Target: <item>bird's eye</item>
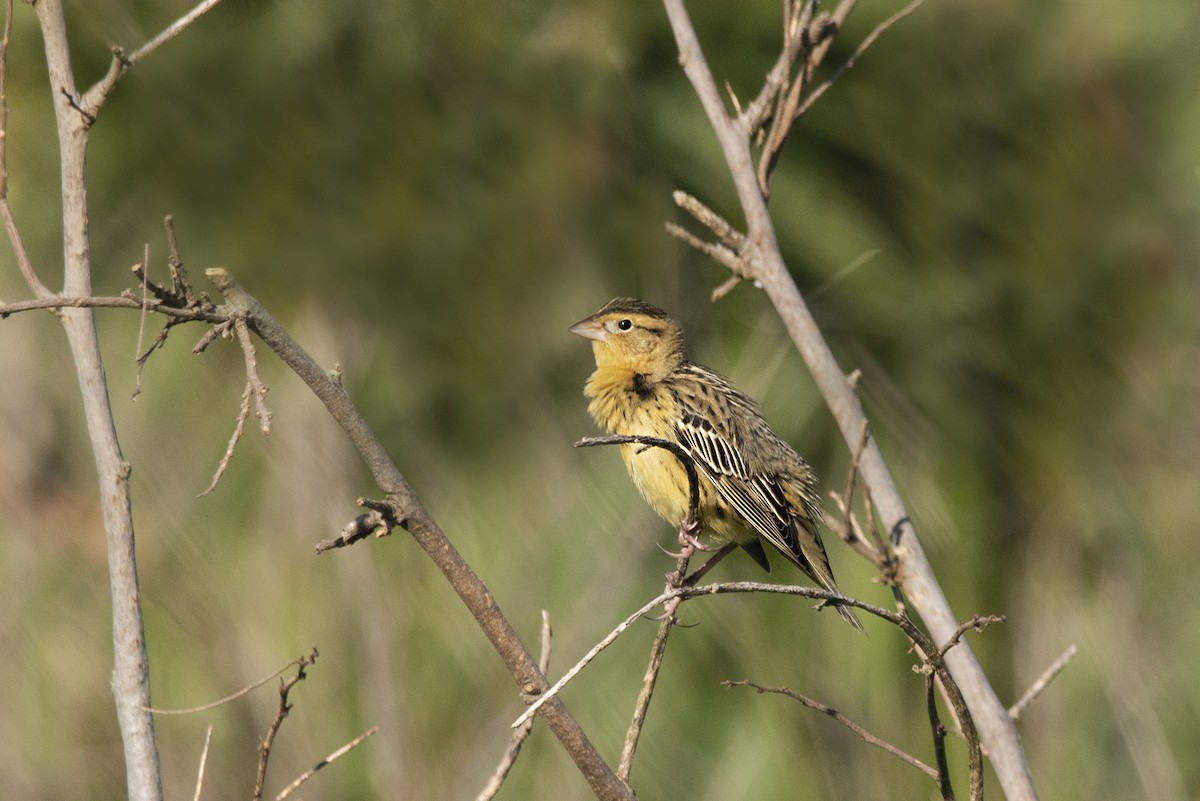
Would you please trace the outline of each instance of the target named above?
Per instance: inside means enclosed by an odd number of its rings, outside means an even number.
[[[618,329],[625,331],[630,330],[633,326],[632,321],[628,319],[621,319],[617,324]]]

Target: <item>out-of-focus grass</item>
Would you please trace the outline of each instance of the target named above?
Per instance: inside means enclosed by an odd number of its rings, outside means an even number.
[[[544,607],[553,618],[555,676],[661,585],[673,533],[641,504],[613,452],[570,448],[593,429],[580,394],[591,354],[564,328],[616,294],[639,294],[679,313],[697,356],[759,397],[776,428],[811,458],[829,489],[840,489],[848,456],[762,294],[744,286],[716,307],[705,302],[721,271],[673,244],[660,228],[678,186],[729,212],[729,188],[657,7],[631,3],[578,10],[530,2],[511,7],[254,5],[225,7],[126,77],[95,128],[90,166],[97,289],[118,292],[147,241],[162,275],[161,216],[175,214],[188,267],[228,266],[325,365],[341,364],[346,384],[434,514],[531,645]],[[1200,444],[1197,297],[1198,10],[1182,2],[1114,9],[1056,2],[1035,7],[931,4],[887,34],[798,127],[776,178],[772,205],[793,272],[847,370],[860,367],[871,419],[957,612],[1005,613],[1010,622],[969,638],[1003,697],[1011,701],[1071,642],[1081,655],[1022,719],[1020,730],[1044,798],[1192,797],[1200,776],[1183,756],[1195,749],[1200,696],[1187,673],[1199,650],[1200,620],[1190,599]],[[381,733],[312,781],[314,797],[471,798],[493,768],[521,705],[502,666],[431,564],[403,533],[316,558],[310,547],[348,521],[370,481],[320,407],[268,354],[260,357],[276,420],[270,437],[248,433],[216,493],[199,500],[231,432],[242,383],[241,357],[226,341],[190,356],[199,329],[176,328],[133,403],[135,316],[103,311],[99,321],[123,445],[131,464],[155,704],[185,707],[230,693],[316,646],[322,651],[277,742],[271,775],[275,788],[372,724]],[[42,313],[0,321],[0,665],[11,689],[0,701],[0,767],[13,798],[121,798],[121,752],[109,694],[108,596],[93,473],[64,344],[53,318]],[[727,677],[794,686],[928,760],[921,684],[896,633],[871,625],[869,639],[786,598],[728,597],[690,602],[671,644],[633,777],[641,798],[908,798],[932,793],[927,780],[789,701],[718,686]],[[57,175],[31,13],[19,6],[10,69],[12,199],[44,279],[56,283]],[[157,721],[169,796],[190,794],[205,727],[214,724],[205,797],[245,796],[276,697],[268,687],[213,712]],[[602,655],[563,695],[603,752],[616,761],[655,625],[643,622]],[[694,10],[715,69],[745,96],[772,60],[777,10],[715,5]],[[136,43],[171,19],[170,9],[123,9],[107,3],[71,18],[81,76],[100,74],[111,42]],[[501,798],[585,798],[588,790],[551,736],[538,725]],[[868,569],[829,535],[831,558],[846,590],[885,603]],[[892,8],[862,2],[843,43],[846,47]],[[23,296],[11,257],[0,257],[0,298]],[[718,578],[759,578],[749,560],[732,558]],[[781,564],[774,580],[800,580]]]

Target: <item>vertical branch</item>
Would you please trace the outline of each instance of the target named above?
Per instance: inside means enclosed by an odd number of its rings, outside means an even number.
[[[159,759],[150,707],[149,667],[138,583],[129,481],[130,468],[121,451],[113,417],[92,308],[71,308],[60,311],[79,381],[85,417],[97,470],[108,560],[112,613],[114,661],[112,688],[124,749],[128,795],[135,801],[157,801],[163,797]],[[35,6],[44,38],[60,148],[63,221],[64,294],[80,297],[91,295],[91,281],[85,168],[87,132],[92,120],[78,109],[61,0],[40,0]]]
[[[746,222],[746,244],[741,254],[752,275],[761,283],[814,378],[849,447],[854,448],[866,419],[856,394],[833,355],[784,262],[753,164],[749,126],[743,117],[729,116],[682,0],[663,0],[680,54],[680,64],[696,92],[718,140]],[[903,501],[875,440],[871,437],[861,456],[860,473],[892,538],[897,565],[897,581],[937,642],[946,642],[955,632],[957,621],[925,555]],[[1004,791],[1010,801],[1029,801],[1037,797],[1016,729],[970,648],[964,643],[945,655],[945,661],[963,693]]]

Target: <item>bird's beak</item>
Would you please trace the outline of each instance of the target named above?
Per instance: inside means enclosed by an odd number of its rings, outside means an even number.
[[[568,330],[572,333],[582,337],[598,341],[605,341],[607,338],[607,332],[601,323],[593,317],[589,317],[571,326]]]

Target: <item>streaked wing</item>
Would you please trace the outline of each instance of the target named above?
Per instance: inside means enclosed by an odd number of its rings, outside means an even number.
[[[811,568],[797,541],[794,526],[796,512],[790,504],[777,480],[767,473],[753,469],[735,440],[738,432],[732,431],[730,436],[718,430],[711,420],[694,409],[685,408],[676,423],[680,442],[695,461],[698,469],[710,480],[730,506],[760,535],[811,573]]]

